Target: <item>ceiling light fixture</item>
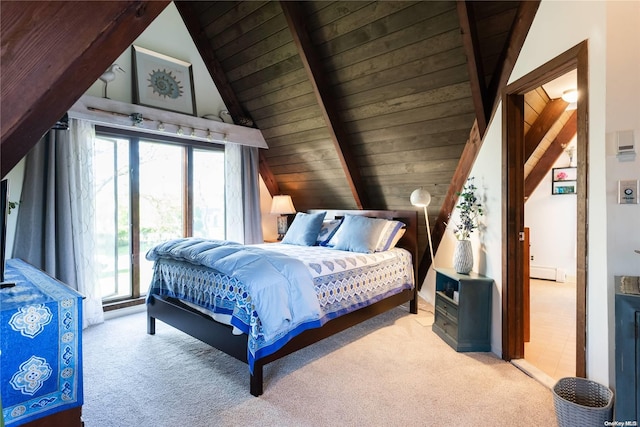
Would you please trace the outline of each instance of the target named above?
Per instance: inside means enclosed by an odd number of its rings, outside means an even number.
[[[570,103],[574,103],[577,102],[578,98],[578,94],[577,90],[573,89],[569,89],[571,90],[565,90],[562,95],[562,99],[566,102]]]

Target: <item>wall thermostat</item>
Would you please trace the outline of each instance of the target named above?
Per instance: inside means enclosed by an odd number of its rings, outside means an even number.
[[[618,204],[638,204],[638,194],[640,191],[640,187],[639,180],[620,180],[618,183]]]

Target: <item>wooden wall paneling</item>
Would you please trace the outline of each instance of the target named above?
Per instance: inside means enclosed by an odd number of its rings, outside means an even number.
[[[340,36],[354,31],[354,29],[363,27],[373,23],[378,20],[387,18],[394,13],[406,8],[413,4],[405,1],[388,2],[382,1],[380,2],[373,2],[366,5],[341,16],[333,21],[329,25],[319,22],[323,17],[322,13],[314,14],[317,24],[315,24],[320,26],[309,34],[311,40],[315,42],[321,41],[325,43]]]
[[[324,39],[319,33],[312,33],[312,38],[319,46],[319,54],[324,58],[336,58],[339,63],[350,63],[372,58],[380,54],[389,52],[416,42],[453,29],[458,26],[457,17],[452,3],[440,2],[418,2],[378,21],[364,26],[365,22],[356,22],[353,29],[333,39]]]
[[[2,28],[1,52],[2,72],[2,85],[1,90],[2,108],[1,123],[2,176],[9,172],[37,142],[41,137],[80,97],[153,20],[168,5],[168,1],[124,1],[118,2],[83,3],[71,2],[2,2],[1,24]]]
[[[480,134],[483,135],[487,126],[489,110],[491,107],[487,99],[487,85],[485,81],[485,74],[480,50],[473,4],[469,1],[457,0],[457,7],[458,17],[462,35],[462,39],[467,58],[467,63],[473,103],[475,107],[476,119]]]
[[[262,129],[262,133],[266,139],[277,136],[288,134],[292,134],[311,129],[322,128],[326,125],[323,117],[317,116],[295,122],[287,123],[270,128]]]
[[[367,154],[371,155],[381,153],[389,153],[394,151],[397,147],[401,147],[405,150],[411,150],[426,149],[432,147],[448,146],[465,140],[468,135],[468,130],[463,128],[454,130],[445,131],[435,134],[414,135],[402,138],[372,141],[368,143],[353,144],[353,151],[355,155],[363,155]]]
[[[314,87],[318,104],[321,108],[327,126],[335,145],[336,151],[343,165],[344,172],[352,191],[356,206],[361,209],[368,206],[368,200],[358,167],[349,149],[347,132],[343,128],[337,113],[338,109],[336,102],[326,81],[325,72],[309,37],[305,22],[305,16],[299,4],[290,2],[280,2],[290,29],[309,79]]]
[[[333,151],[333,143],[329,137],[316,140],[302,140],[297,143],[279,145],[275,145],[269,149],[269,158],[275,158],[278,156],[285,156],[293,154],[309,153],[321,150],[329,151]],[[340,162],[334,154],[333,158],[338,162]]]
[[[247,108],[253,112],[254,108],[249,105],[249,102],[257,100],[264,96],[267,96],[273,92],[277,92],[294,85],[306,82],[308,85],[308,80],[304,69],[301,67],[288,73],[277,76],[271,80],[249,86],[249,87],[242,87],[237,81],[236,84],[237,95],[240,100],[247,103]],[[258,109],[262,107],[254,107]]]
[[[264,69],[268,68],[286,61],[291,58],[299,55],[295,44],[289,42],[262,53],[261,55],[248,59],[249,62],[245,62],[232,69],[227,69],[227,75],[230,81],[235,81],[250,77]],[[269,38],[268,41],[276,40],[274,38]]]
[[[330,138],[328,131],[324,128],[318,128],[316,129],[312,129],[295,134],[291,134],[274,137],[270,138],[268,142],[270,146],[277,146],[291,144],[295,144],[304,141],[313,141],[326,138]]]
[[[359,133],[384,128],[396,127],[408,124],[419,123],[423,121],[436,120],[442,117],[455,118],[465,118],[470,113],[475,113],[474,107],[470,98],[455,99],[423,107],[411,107],[407,108],[403,105],[395,106],[400,111],[377,115],[375,114],[369,114],[367,118],[363,118],[347,122],[346,125],[350,133]],[[464,122],[468,126],[469,121]]]
[[[314,106],[319,109],[312,86],[308,80],[305,80],[286,87],[271,90],[263,94],[252,99],[247,99],[245,105],[260,118],[275,116],[293,112],[297,109],[310,106]]]
[[[312,31],[322,25],[329,25],[346,15],[353,13],[359,9],[366,7],[372,3],[371,1],[348,1],[342,2],[338,1],[332,2],[328,2],[323,0],[317,1],[311,1],[306,1],[307,19],[307,25]]]
[[[310,94],[294,98],[301,103],[295,108],[287,101],[271,105],[259,110],[253,110],[254,118],[259,127],[264,129],[276,127],[280,125],[313,118],[321,115],[319,108],[315,102],[315,96]],[[259,111],[266,116],[259,118],[254,115]],[[280,110],[277,114],[272,110]]]
[[[225,69],[232,70],[237,69],[266,54],[270,55],[277,49],[282,49],[292,42],[291,35],[283,19],[273,19],[269,22],[277,29],[277,32],[271,35],[265,35],[264,28],[260,28],[260,32],[264,38],[257,42],[240,49],[231,56],[221,61]]]
[[[256,12],[251,27],[246,26],[234,29],[234,33],[236,37],[227,41],[224,45],[213,38],[212,45],[215,49],[221,62],[225,64],[227,60],[236,55],[240,54],[246,49],[263,46],[272,35],[277,34],[282,30],[287,28],[281,9],[276,2],[268,2]]]
[[[341,99],[346,109],[355,108],[365,105],[380,102],[390,103],[389,99],[430,91],[434,91],[459,84],[468,84],[468,74],[463,50],[459,48],[452,52],[437,54],[423,60],[419,60],[389,70],[385,70],[370,77],[359,78],[337,85],[336,90],[345,99]]]
[[[341,116],[345,121],[353,121],[371,118],[379,117],[383,115],[391,115],[398,112],[405,113],[426,107],[434,109],[447,104],[460,103],[457,107],[462,107],[467,109],[466,113],[470,104],[471,91],[468,82],[461,82],[442,87],[404,95],[397,94],[386,99],[345,109],[342,111]],[[350,102],[352,97],[346,97],[345,101]],[[378,91],[374,89],[367,93],[374,93]],[[424,119],[429,120],[428,115]]]
[[[234,2],[230,5],[219,5],[218,11],[213,13],[209,16],[203,17],[203,22],[210,21],[210,23],[203,28],[208,38],[212,40],[212,47],[216,50],[220,47],[225,45],[235,39],[245,31],[248,31],[255,26],[255,20],[261,19],[252,13],[266,5],[269,2],[256,1],[240,1]]]
[[[350,63],[339,61],[339,57],[335,57],[327,62],[329,70],[328,77],[331,84],[337,84],[370,75],[374,75],[383,71],[403,66],[405,64],[440,53],[446,52],[461,46],[460,34],[458,29],[454,29],[419,42],[385,53],[379,55],[362,62]]]
[[[286,59],[263,69],[258,73],[250,75],[232,82],[232,86],[239,92],[243,91],[254,86],[269,82],[283,75],[294,72],[304,67],[299,56],[291,56]]]
[[[387,140],[415,136],[437,134],[443,132],[454,131],[469,128],[469,123],[473,123],[475,116],[473,113],[468,113],[460,117],[449,117],[399,126],[383,128],[370,131],[364,131],[356,135],[358,140],[362,143],[367,143],[371,141]]]

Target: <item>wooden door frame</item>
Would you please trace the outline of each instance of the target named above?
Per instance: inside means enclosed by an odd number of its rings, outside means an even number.
[[[587,202],[588,188],[588,72],[588,42],[584,41],[507,86],[503,94],[503,134],[502,141],[503,163],[503,241],[502,248],[504,269],[502,276],[502,351],[504,360],[524,358],[524,326],[523,269],[522,260],[524,250],[520,235],[524,228],[524,94],[570,71],[577,69],[577,88],[580,95],[577,108],[577,246],[576,273],[576,376],[586,377],[586,313],[588,218]]]

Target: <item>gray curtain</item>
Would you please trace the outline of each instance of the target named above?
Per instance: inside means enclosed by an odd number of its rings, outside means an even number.
[[[93,193],[92,164],[93,126],[72,119],[69,131],[49,131],[26,157],[24,181],[18,213],[13,255],[44,271],[83,294],[83,327],[104,321],[100,294],[93,263],[94,207],[92,201]]]
[[[243,186],[244,236],[246,244],[252,244],[263,243],[263,236],[261,222],[259,175],[258,164],[259,166],[259,153],[257,147],[242,146],[242,180]]]

